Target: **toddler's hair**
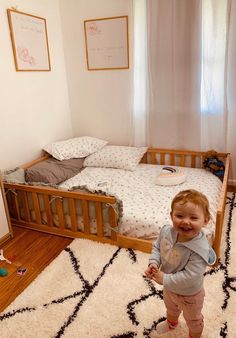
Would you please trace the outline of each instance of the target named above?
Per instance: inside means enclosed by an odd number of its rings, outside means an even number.
[[[202,193],[196,190],[192,189],[187,189],[189,190],[180,191],[173,199],[171,205],[171,212],[173,212],[174,205],[177,203],[186,204],[184,203],[190,202],[201,207],[202,207],[204,215],[206,218],[210,219],[209,202],[206,196]]]

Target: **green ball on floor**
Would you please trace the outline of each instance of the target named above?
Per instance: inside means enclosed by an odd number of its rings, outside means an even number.
[[[8,270],[5,268],[0,268],[0,276],[2,276],[3,277],[8,275]]]

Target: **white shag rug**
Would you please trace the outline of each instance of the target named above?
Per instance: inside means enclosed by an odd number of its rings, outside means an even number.
[[[136,251],[118,248],[107,244],[102,244],[81,239],[75,239],[36,279],[5,311],[0,314],[0,337],[5,338],[57,338],[61,337],[74,338],[118,338],[149,337],[156,324],[165,319],[165,310],[162,298],[162,287],[146,279],[143,273],[148,263],[149,255]],[[236,338],[236,332],[236,199],[234,193],[228,195],[225,219],[225,231],[222,261],[217,269],[209,269],[205,276],[205,284],[206,296],[204,306],[205,325],[203,338],[215,338],[219,337]],[[181,316],[181,327],[164,336],[170,337],[187,338],[187,329],[184,321]]]

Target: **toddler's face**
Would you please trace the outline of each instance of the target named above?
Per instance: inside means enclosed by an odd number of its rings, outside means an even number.
[[[178,241],[184,242],[192,239],[198,235],[202,227],[208,223],[209,219],[205,217],[202,207],[197,205],[190,202],[183,204],[179,203],[175,203],[171,215],[173,226],[178,233]]]

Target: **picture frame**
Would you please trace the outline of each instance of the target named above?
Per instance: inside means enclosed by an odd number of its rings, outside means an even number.
[[[30,14],[18,11],[14,9],[7,9],[8,20],[11,38],[14,59],[16,71],[51,71],[51,67],[49,51],[47,30],[46,21],[44,18]]]
[[[118,16],[116,17],[111,17],[87,20],[84,21],[85,44],[86,48],[86,52],[87,70],[104,70],[125,69],[129,69],[129,50],[128,27],[128,16]]]

